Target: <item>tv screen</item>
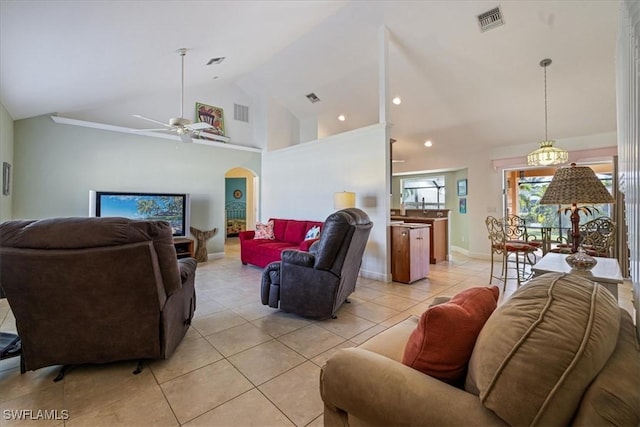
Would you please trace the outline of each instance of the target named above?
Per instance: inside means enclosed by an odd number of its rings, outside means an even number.
[[[189,194],[183,193],[137,193],[121,192],[91,191],[90,198],[90,215],[98,217],[122,217],[140,220],[161,220],[170,222],[174,236],[186,236],[189,229],[190,201]]]

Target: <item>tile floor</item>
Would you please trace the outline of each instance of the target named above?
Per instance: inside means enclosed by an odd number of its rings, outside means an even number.
[[[98,366],[80,366],[70,371],[62,382],[53,383],[59,367],[50,367],[20,375],[18,358],[0,361],[0,426],[35,424],[39,426],[250,426],[323,426],[323,407],[318,388],[320,367],[337,349],[357,345],[411,315],[420,315],[435,295],[452,295],[471,286],[486,286],[489,273],[489,262],[454,254],[451,261],[432,266],[430,277],[410,285],[380,282],[361,278],[349,304],[343,304],[335,320],[313,321],[260,305],[259,294],[261,269],[240,265],[237,241],[231,239],[224,257],[198,265],[196,285],[198,305],[192,327],[170,360],[153,362],[139,375],[131,375],[136,362],[124,362]],[[6,410],[49,410],[68,411],[68,420],[19,422],[7,419]],[[5,300],[0,300],[0,331],[15,331],[15,321]],[[631,311],[631,284],[627,282],[619,290],[621,305]],[[506,296],[516,289],[515,281],[508,280]]]

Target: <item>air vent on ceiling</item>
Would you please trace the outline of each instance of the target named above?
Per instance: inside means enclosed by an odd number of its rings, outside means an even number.
[[[481,32],[484,32],[496,27],[500,26],[504,24],[504,20],[499,6],[495,8],[490,10],[477,16],[480,27]]]
[[[210,65],[219,64],[226,58],[224,57],[217,57],[209,60],[206,65]]]
[[[306,95],[307,99],[312,103],[316,103],[320,101],[319,97],[314,93],[310,93]]]
[[[234,120],[240,121],[248,123],[249,121],[249,107],[244,105],[234,104]]]

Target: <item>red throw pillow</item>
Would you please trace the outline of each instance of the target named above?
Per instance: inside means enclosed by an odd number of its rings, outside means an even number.
[[[466,373],[468,362],[470,358],[478,335],[486,321],[497,306],[499,295],[499,287],[474,287],[461,292],[446,303],[433,306],[423,313],[417,327],[412,333],[406,345],[402,363],[435,378],[454,385],[461,384]]]

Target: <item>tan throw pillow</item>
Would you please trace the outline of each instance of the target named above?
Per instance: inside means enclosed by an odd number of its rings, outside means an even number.
[[[474,287],[461,292],[447,302],[432,306],[422,314],[417,327],[411,335],[406,345],[402,363],[435,378],[439,379],[450,384],[461,385],[465,377],[468,361],[471,356],[476,339],[484,324],[496,307],[499,294],[499,289],[495,286],[490,287]]]
[[[274,240],[274,234],[273,229],[274,223],[270,219],[266,224],[258,223],[256,224],[255,231],[254,239],[267,239]]]

